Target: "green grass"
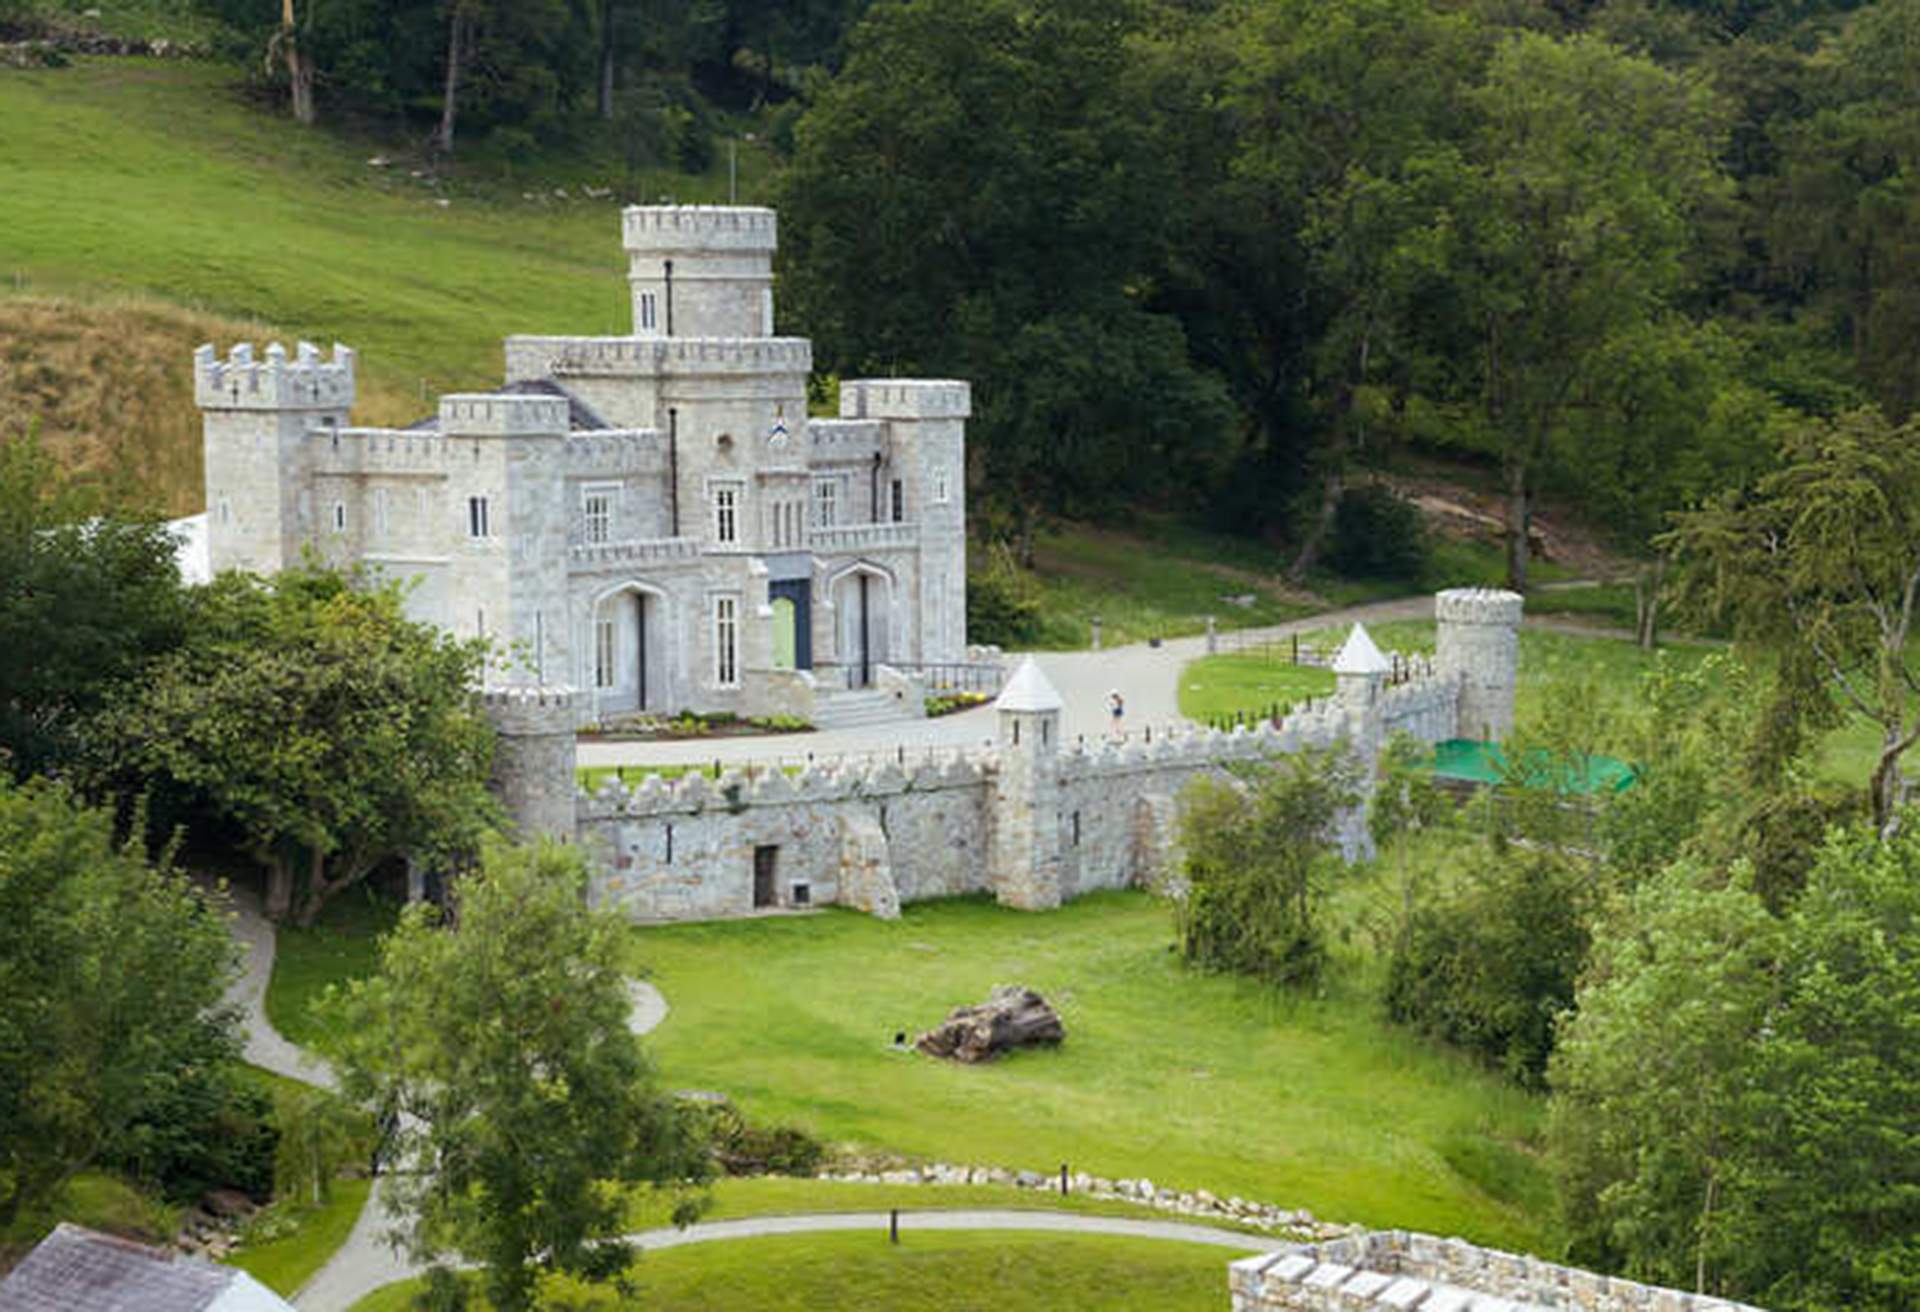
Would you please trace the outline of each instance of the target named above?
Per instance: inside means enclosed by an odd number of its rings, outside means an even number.
[[[1629,584],[1593,584],[1575,587],[1536,590],[1528,594],[1525,605],[1527,614],[1568,616],[1631,631],[1637,620],[1634,588]]]
[[[45,1207],[20,1213],[0,1235],[0,1273],[6,1270],[62,1221],[148,1243],[164,1243],[179,1229],[180,1209],[120,1177],[101,1171],[85,1171],[75,1175]]]
[[[774,1312],[832,1308],[939,1309],[943,1312],[1077,1312],[1145,1308],[1163,1312],[1216,1312],[1224,1305],[1230,1249],[1119,1237],[1019,1233],[905,1233],[896,1248],[878,1231],[784,1236],[691,1245],[643,1255],[633,1268],[634,1296],[607,1306],[666,1312]],[[387,1288],[357,1303],[352,1312],[400,1312],[420,1285],[417,1281]]]
[[[1287,652],[1277,648],[1271,652],[1255,651],[1221,654],[1194,661],[1183,669],[1178,696],[1180,714],[1205,723],[1242,713],[1265,716],[1275,704],[1283,708],[1305,700],[1332,694],[1336,683],[1332,672],[1324,667],[1293,664]]]
[[[1257,1229],[1223,1219],[1216,1221],[1182,1217],[1126,1200],[1097,1198],[1070,1191],[1067,1195],[1009,1185],[913,1185],[766,1176],[726,1178],[713,1182],[709,1193],[710,1205],[700,1219],[717,1220],[770,1215],[887,1210],[920,1211],[975,1209],[1069,1211],[1079,1214],[1165,1220],[1192,1220],[1221,1228],[1244,1230],[1259,1237]],[[669,1191],[645,1190],[638,1194],[629,1213],[629,1224],[635,1231],[669,1226],[675,1196]]]
[[[367,1199],[372,1182],[363,1178],[337,1180],[328,1201],[317,1206],[292,1203],[276,1204],[274,1213],[298,1226],[286,1236],[244,1248],[229,1259],[229,1264],[244,1270],[278,1293],[291,1296],[344,1244]]]
[[[1492,1195],[1449,1165],[1442,1150],[1467,1135],[1516,1145],[1532,1141],[1540,1111],[1537,1101],[1379,1021],[1370,978],[1343,972],[1325,1000],[1302,1000],[1229,978],[1190,975],[1174,959],[1167,910],[1142,894],[1098,894],[1041,917],[967,900],[910,907],[898,923],[837,911],[801,920],[753,920],[635,930],[636,953],[674,1007],[651,1043],[669,1085],[725,1090],[755,1120],[796,1122],[823,1137],[943,1160],[1041,1170],[1072,1169],[1302,1206],[1326,1218],[1462,1234],[1500,1245],[1546,1251],[1551,1221]],[[1064,1047],[978,1068],[953,1067],[887,1047],[893,1031],[927,1027],[955,1005],[1012,980],[1040,989],[1062,1010],[1070,1037]]]
[[[348,890],[328,904],[313,928],[282,927],[277,934],[274,968],[264,1002],[270,1024],[292,1042],[310,1048],[322,1048],[326,1029],[313,1013],[313,1004],[328,985],[371,976],[377,968],[377,937],[393,926],[400,908],[363,887]]]

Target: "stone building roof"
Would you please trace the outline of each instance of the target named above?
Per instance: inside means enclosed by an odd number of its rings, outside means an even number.
[[[512,382],[493,390],[492,395],[548,396],[565,399],[569,406],[569,431],[602,431],[613,427],[582,399],[560,384],[550,379],[532,379]],[[440,417],[437,412],[408,425],[409,430],[420,431],[438,430]]]
[[[1024,659],[995,702],[995,709],[1002,711],[1037,712],[1060,711],[1064,704],[1060,695],[1030,656]]]
[[[0,1312],[293,1312],[290,1305],[243,1272],[62,1222],[0,1284]]]
[[[1391,672],[1391,664],[1362,624],[1355,622],[1347,639],[1331,663],[1332,671],[1337,675],[1359,674],[1364,675],[1386,674]]]

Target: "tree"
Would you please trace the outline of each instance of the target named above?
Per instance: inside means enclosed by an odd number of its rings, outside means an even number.
[[[1475,343],[1471,356],[1457,359],[1460,379],[1477,412],[1470,424],[1499,455],[1505,488],[1508,586],[1525,591],[1534,497],[1555,433],[1605,344],[1654,320],[1684,283],[1694,208],[1725,188],[1713,159],[1719,131],[1719,110],[1703,82],[1673,74],[1589,37],[1561,41],[1523,33],[1499,44],[1471,98],[1478,126],[1465,157],[1429,161],[1429,182],[1451,196],[1406,244],[1408,257],[1426,267],[1451,303],[1431,320],[1440,354],[1456,333]]]
[[[1149,308],[1153,278],[1165,254],[1181,191],[1151,92],[1164,63],[1151,57],[1144,36],[1155,10],[1138,0],[1070,0],[1038,6],[1015,0],[960,5],[910,0],[876,7],[854,34],[847,63],[798,125],[796,155],[782,185],[782,286],[788,308],[814,337],[820,366],[845,374],[921,374],[971,378],[977,391],[969,442],[979,452],[991,497],[1016,513],[1025,558],[1035,517],[1044,510],[1104,511],[1135,494],[1164,496],[1212,458],[1232,419],[1222,387],[1190,364],[1179,322]]]
[[[1356,804],[1358,796],[1349,759],[1329,753],[1302,753],[1246,770],[1244,778],[1224,782],[1204,775],[1186,789],[1180,823],[1184,884],[1176,899],[1176,923],[1183,957],[1191,966],[1246,974],[1275,983],[1304,986],[1317,982],[1325,961],[1325,943],[1316,914],[1343,811]]]
[[[235,965],[235,950],[222,919],[182,875],[149,868],[137,853],[114,845],[110,815],[76,806],[64,787],[38,780],[17,788],[0,778],[0,999],[0,1183],[0,1226],[48,1198],[73,1174],[102,1159],[141,1159],[158,1166],[152,1140],[171,1128],[157,1122],[165,1111],[197,1101],[196,1091],[214,1090],[239,1056],[236,1017],[221,1008],[224,990]]]
[[[388,1194],[397,1215],[405,1215],[404,1246],[422,1260],[460,1255],[485,1265],[485,1293],[499,1312],[525,1310],[539,1269],[604,1276],[622,1269],[632,1254],[609,1239],[621,1232],[630,1184],[682,1185],[704,1179],[709,1166],[683,1109],[654,1088],[649,1065],[628,1025],[623,922],[585,908],[585,868],[576,850],[551,845],[517,848],[490,846],[479,870],[457,882],[446,923],[430,905],[411,906],[381,948],[381,973],[328,1000],[345,1038],[338,1056],[345,1090],[366,1105],[398,1116],[396,1157],[406,1164]]]
[[[1894,827],[1903,790],[1899,761],[1920,737],[1920,707],[1910,701],[1920,690],[1920,671],[1908,651],[1920,590],[1920,426],[1893,427],[1877,410],[1864,409],[1829,420],[1807,418],[1784,434],[1777,468],[1753,484],[1676,518],[1674,529],[1661,540],[1680,565],[1680,600],[1696,614],[1727,621],[1741,639],[1781,651],[1783,713],[1799,723],[1831,715],[1834,700],[1878,726],[1880,742],[1867,790],[1875,823],[1885,832]]]
[[[1823,848],[1800,899],[1778,920],[1737,877],[1728,882],[1683,864],[1647,884],[1602,930],[1552,1066],[1551,1140],[1574,1252],[1582,1261],[1794,1312],[1843,1307],[1878,1312],[1911,1306],[1920,1289],[1920,1136],[1912,1116],[1911,1092],[1920,1078],[1920,836],[1905,832],[1888,842],[1857,828],[1837,834]]]
[[[111,688],[178,643],[184,633],[185,609],[170,534],[157,518],[102,517],[98,495],[61,478],[52,458],[31,434],[0,442],[0,650],[10,654],[0,662],[0,776],[21,777],[72,766],[81,724],[101,705]]]
[[[485,649],[404,617],[399,589],[323,570],[293,569],[266,580],[230,573],[194,595],[192,640],[165,658],[100,717],[94,733],[104,770],[136,790],[156,781],[240,826],[251,855],[269,872],[267,910],[278,917],[295,908],[300,923],[310,923],[327,900],[391,858],[445,859],[473,849],[498,812],[487,790],[493,735],[472,691]]]

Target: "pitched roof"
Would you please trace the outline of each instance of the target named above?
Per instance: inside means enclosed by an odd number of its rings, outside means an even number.
[[[1343,646],[1333,659],[1331,667],[1335,675],[1358,674],[1372,675],[1390,673],[1392,668],[1390,661],[1380,650],[1363,625],[1356,622]]]
[[[292,1312],[291,1306],[243,1272],[62,1222],[0,1284],[0,1312]]]
[[[1062,697],[1029,655],[1024,659],[995,702],[995,709],[1002,711],[1035,712],[1060,711],[1063,707]]]

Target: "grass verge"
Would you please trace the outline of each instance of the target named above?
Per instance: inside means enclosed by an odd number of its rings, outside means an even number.
[[[328,985],[371,976],[378,967],[378,937],[393,927],[400,907],[361,887],[348,890],[329,903],[314,926],[304,929],[287,925],[278,931],[274,967],[265,998],[266,1015],[272,1026],[291,1042],[317,1050],[325,1047],[326,1027],[314,1013],[314,1004]]]
[[[1079,1312],[1147,1308],[1170,1312],[1216,1312],[1224,1300],[1229,1249],[1122,1237],[1019,1233],[905,1233],[896,1247],[881,1233],[828,1233],[697,1244],[645,1254],[632,1269],[633,1294],[595,1306],[677,1312],[763,1312],[840,1307],[940,1309],[944,1312]],[[395,1312],[408,1307],[419,1281],[386,1288],[356,1304],[352,1312]]]
[[[264,1233],[263,1227],[289,1227],[280,1237],[249,1244],[230,1258],[228,1264],[244,1270],[278,1293],[289,1296],[300,1288],[346,1241],[367,1199],[372,1181],[364,1178],[337,1180],[328,1201],[320,1204],[278,1203],[255,1222],[256,1229]]]

